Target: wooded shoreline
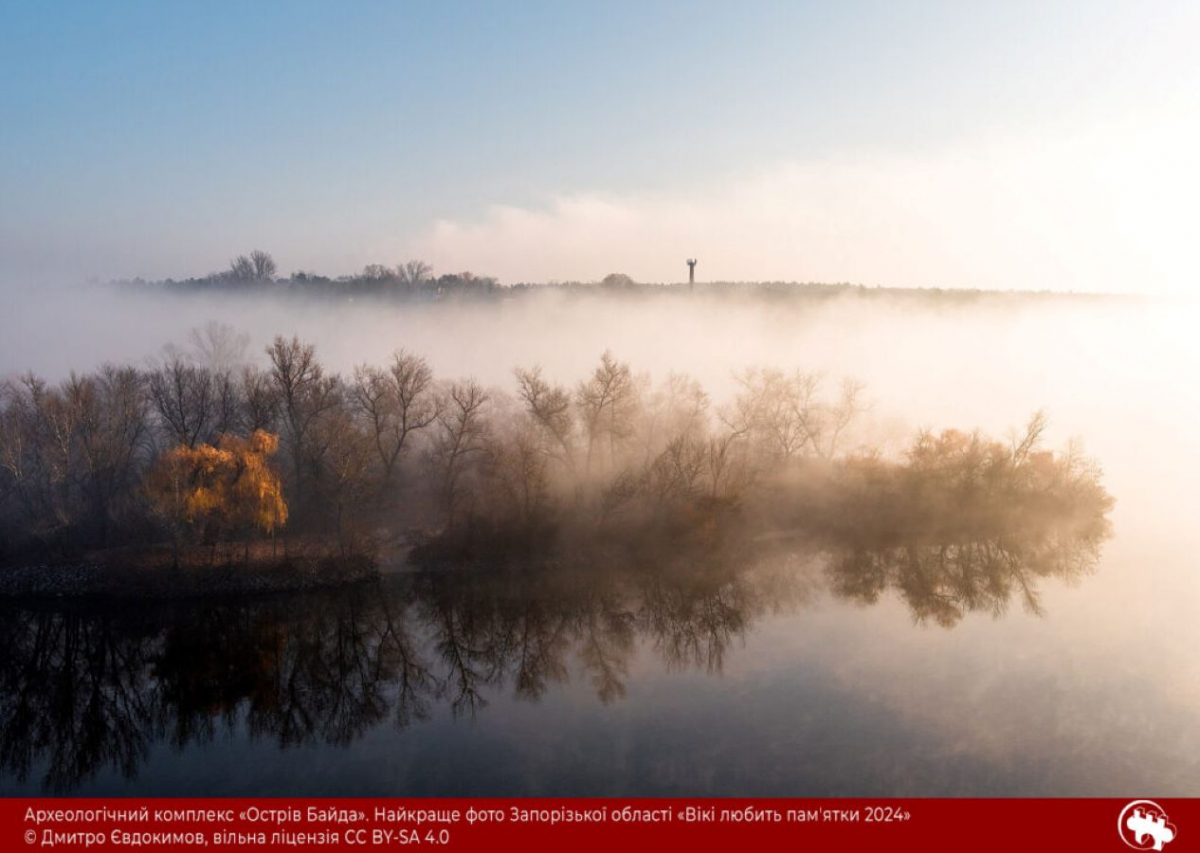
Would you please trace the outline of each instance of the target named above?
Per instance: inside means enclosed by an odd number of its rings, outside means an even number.
[[[171,600],[234,597],[284,593],[295,593],[356,584],[377,579],[381,573],[375,561],[360,556],[345,558],[300,556],[207,566],[191,565],[172,567],[170,560],[157,564],[133,564],[112,562],[112,557],[101,552],[82,561],[24,564],[0,569],[0,599]]]

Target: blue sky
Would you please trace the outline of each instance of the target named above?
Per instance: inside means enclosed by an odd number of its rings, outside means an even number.
[[[724,277],[859,280],[883,284],[993,284],[1032,274],[1024,267],[1001,269],[979,246],[1030,238],[994,225],[1023,214],[1004,186],[1073,171],[1077,149],[1098,166],[1045,198],[1033,193],[1032,212],[1063,204],[1047,222],[1071,218],[1072,197],[1091,218],[1098,203],[1191,214],[1178,188],[1196,177],[1180,141],[1195,138],[1197,9],[1185,3],[1028,2],[666,3],[40,3],[0,0],[0,279],[185,275],[222,267],[231,254],[259,246],[275,252],[282,268],[338,272],[421,253],[444,269],[469,267],[504,278],[595,278],[618,268],[651,280],[673,275],[676,249],[698,252]],[[1119,268],[1125,281],[1148,257],[1162,259],[1162,229],[1103,265],[1044,254],[1087,251],[1081,234],[1052,239],[1039,228],[1037,258],[1056,269],[1049,285],[1091,290],[1099,270]],[[1149,156],[1159,160],[1153,176],[1115,194],[1105,189],[1109,170],[1134,171]],[[1174,257],[1154,275],[1185,287],[1188,257]],[[956,212],[940,223],[937,211],[962,205],[987,223],[971,226]],[[957,249],[950,259],[935,248],[949,226]],[[1098,225],[1116,235],[1128,231],[1119,218]],[[895,254],[900,243],[916,245],[914,258]],[[1155,133],[1173,141],[1156,150]]]

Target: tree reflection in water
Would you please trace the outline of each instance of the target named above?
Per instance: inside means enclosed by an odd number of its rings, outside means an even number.
[[[952,627],[968,612],[1002,613],[1011,598],[1039,613],[1038,586],[1044,578],[1076,579],[1094,566],[1107,531],[1104,502],[959,517],[913,516],[910,501],[875,497],[870,516],[842,507],[797,539],[732,537],[718,544],[566,549],[550,558],[421,571],[354,588],[303,596],[173,605],[132,611],[95,606],[5,606],[0,614],[0,766],[19,781],[40,773],[45,790],[63,794],[104,769],[132,777],[157,741],[184,747],[239,730],[284,748],[306,744],[349,745],[373,727],[387,723],[402,729],[428,718],[440,705],[456,716],[480,713],[489,692],[503,689],[532,702],[574,675],[585,679],[602,703],[622,699],[634,651],[649,648],[671,669],[720,673],[727,652],[764,614],[801,608],[823,592],[869,605],[893,590],[919,620]]]

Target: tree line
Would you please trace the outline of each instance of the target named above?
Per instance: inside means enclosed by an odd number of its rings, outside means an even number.
[[[1017,514],[1078,517],[1102,526],[1110,500],[1100,483],[1100,471],[1074,447],[1056,454],[1039,447],[1045,421],[1040,414],[1007,443],[953,430],[919,433],[903,455],[886,458],[855,433],[865,409],[863,385],[795,370],[756,366],[737,373],[737,393],[719,406],[693,377],[673,373],[657,381],[606,351],[588,375],[568,385],[554,380],[539,366],[517,367],[508,388],[488,388],[473,378],[439,379],[422,356],[398,349],[386,365],[360,365],[347,376],[327,370],[313,344],[278,335],[257,362],[247,358],[248,338],[216,323],[194,332],[186,346],[171,348],[150,368],[110,365],[51,384],[33,374],[10,380],[0,390],[0,556],[64,558],[98,548],[171,543],[173,554],[205,548],[211,560],[250,559],[251,544],[306,539],[343,556],[376,554],[399,541],[423,543],[428,554],[462,555],[471,542],[527,548],[579,537],[717,536],[734,525],[759,531],[802,531],[815,537],[866,516],[892,515],[898,528],[913,531],[945,523],[946,512],[968,513],[981,524]]]
[[[988,291],[965,288],[894,288],[843,282],[834,283],[777,281],[640,282],[623,273],[610,273],[597,280],[501,283],[496,277],[467,271],[436,274],[431,264],[415,258],[395,264],[371,263],[356,272],[330,276],[300,269],[282,275],[272,254],[259,249],[233,257],[226,268],[199,276],[151,281],[139,278],[114,283],[122,287],[142,291],[177,293],[263,294],[341,300],[363,298],[408,303],[448,301],[489,301],[550,291],[571,294],[599,294],[630,297],[665,294],[752,298],[770,301],[798,299],[816,303],[839,298],[867,299],[896,298],[928,304],[967,304],[986,299],[995,302],[1036,299],[1111,299],[1120,297],[1043,291]]]
[[[494,277],[477,275],[468,271],[435,275],[432,266],[418,258],[393,265],[369,264],[356,273],[332,276],[301,270],[281,275],[274,257],[267,251],[257,250],[234,257],[225,269],[200,276],[149,282],[139,279],[117,282],[121,286],[170,292],[267,293],[344,298],[379,297],[416,302],[480,298],[497,293],[501,286]]]

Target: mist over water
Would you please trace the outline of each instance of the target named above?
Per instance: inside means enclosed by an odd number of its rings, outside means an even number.
[[[850,3],[309,3],[283,14],[263,4],[5,3],[0,24],[0,796],[483,797],[1113,797],[1200,798],[1200,247],[1200,2]],[[55,845],[92,835],[54,827],[39,812],[36,834]],[[1170,840],[1148,811],[1118,833]],[[321,840],[280,825],[282,841]]]
[[[1050,415],[1045,445],[1057,449],[1076,436],[1102,467],[1104,487],[1113,495],[1112,533],[1092,571],[1077,579],[1048,578],[1039,586],[1041,615],[1012,604],[1001,615],[970,611],[950,629],[915,621],[911,607],[891,588],[873,605],[832,594],[824,583],[804,587],[803,606],[761,609],[731,632],[719,670],[664,658],[660,636],[640,631],[632,640],[623,697],[600,703],[574,656],[534,703],[505,679],[484,686],[489,703],[469,726],[436,701],[427,724],[366,726],[348,762],[325,738],[280,751],[274,739],[240,729],[236,741],[258,757],[257,783],[277,793],[752,793],[1084,795],[1153,790],[1166,795],[1199,795],[1200,620],[1200,526],[1195,525],[1195,483],[1200,482],[1200,357],[1194,343],[1197,306],[1183,301],[1003,297],[936,303],[889,297],[807,300],[543,293],[481,303],[399,306],[369,301],[336,303],[239,296],[150,296],[97,289],[40,292],[0,318],[0,375],[34,370],[53,380],[107,361],[141,364],[211,319],[249,333],[255,359],[276,333],[313,342],[327,367],[347,374],[358,363],[383,364],[398,347],[425,356],[438,377],[468,376],[513,393],[513,367],[541,365],[550,379],[573,386],[606,350],[660,380],[673,370],[694,376],[719,404],[735,392],[734,372],[754,364],[862,379],[870,407],[856,439],[899,452],[919,427],[976,429],[1001,438],[1040,408]],[[150,747],[134,778],[109,765],[81,781],[81,792],[216,791],[242,748],[214,743],[174,758],[165,744]],[[41,777],[0,774],[0,791],[37,791]],[[453,758],[431,777],[421,772],[434,751]],[[311,762],[321,763],[320,782],[297,782]]]
[[[1191,439],[1190,421],[1200,412],[1200,394],[1192,377],[1200,362],[1192,341],[1200,304],[1178,299],[997,297],[939,302],[887,297],[808,300],[663,296],[572,295],[549,292],[478,303],[408,305],[224,295],[149,295],[99,287],[47,289],[21,296],[0,319],[0,375],[13,376],[31,370],[52,381],[106,362],[146,364],[166,346],[184,344],[190,331],[214,319],[249,334],[248,357],[265,365],[264,348],[277,333],[317,344],[319,358],[330,370],[348,374],[358,363],[384,364],[399,347],[425,357],[439,378],[475,377],[486,385],[513,391],[512,368],[542,365],[549,379],[571,385],[589,372],[604,349],[659,381],[672,371],[691,375],[720,403],[735,391],[734,372],[756,365],[823,373],[831,382],[850,375],[866,383],[872,418],[882,437],[920,427],[980,429],[999,437],[1042,407],[1050,413],[1050,445],[1077,435],[1104,464],[1108,478],[1121,478],[1124,458],[1138,459],[1129,482],[1109,479],[1122,493],[1156,478],[1155,489],[1170,485],[1181,459],[1167,448],[1185,451]]]

